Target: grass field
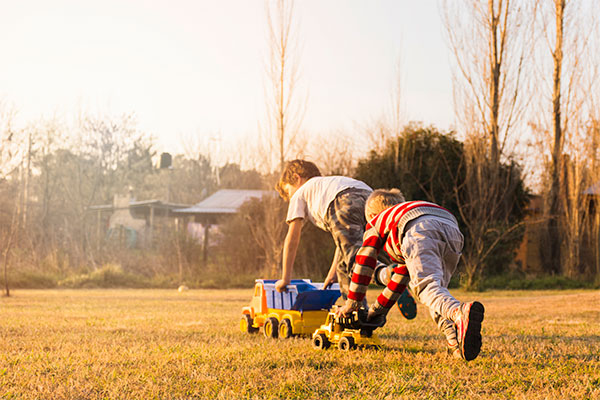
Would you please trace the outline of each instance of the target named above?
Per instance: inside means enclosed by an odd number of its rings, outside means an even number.
[[[447,357],[441,338],[422,305],[416,319],[407,321],[394,309],[386,327],[377,331],[385,345],[385,350],[361,350],[345,353],[335,349],[324,351],[313,350],[308,339],[271,340],[259,335],[242,334],[239,329],[240,308],[249,302],[253,290],[192,290],[180,293],[174,290],[17,290],[8,298],[0,298],[0,399],[174,399],[178,398],[363,399],[600,399],[600,294],[596,291],[490,292],[476,294],[453,291],[460,300],[478,299],[487,307],[483,330],[484,344],[480,357],[469,363]]]

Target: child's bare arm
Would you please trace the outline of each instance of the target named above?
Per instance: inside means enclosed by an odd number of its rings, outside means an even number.
[[[283,251],[283,255],[282,278],[276,282],[275,287],[278,292],[283,292],[291,281],[293,266],[295,259],[298,246],[300,239],[303,222],[302,217],[289,222],[288,231],[284,242]]]

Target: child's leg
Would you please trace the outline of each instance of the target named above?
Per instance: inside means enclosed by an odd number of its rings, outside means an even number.
[[[482,342],[481,333],[481,323],[484,317],[484,307],[480,302],[462,303],[451,296],[447,289],[450,278],[456,267],[462,250],[463,238],[457,227],[431,219],[423,219],[410,226],[406,232],[402,245],[402,249],[411,277],[411,287],[418,298],[433,311],[445,319],[453,321],[456,325],[457,338],[461,357],[467,360],[471,360],[477,357],[480,351]]]
[[[332,235],[334,241],[341,254],[341,261],[338,265],[337,273],[338,279],[343,296],[347,296],[355,255],[362,245],[362,241],[366,222],[364,211],[365,202],[371,191],[355,189],[348,189],[338,195],[329,207],[325,218],[328,230]]]
[[[402,252],[405,258],[407,267],[410,273],[410,286],[415,296],[431,310],[447,319],[451,320],[461,303],[450,294],[447,287],[451,277],[458,263],[463,242],[463,238],[458,229],[433,219],[421,218],[408,227],[402,242]]]

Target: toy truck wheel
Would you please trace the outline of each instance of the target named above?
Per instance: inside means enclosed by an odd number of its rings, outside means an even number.
[[[278,321],[275,317],[271,317],[266,319],[266,321],[263,328],[265,336],[269,338],[278,338],[278,325],[279,325]]]
[[[330,344],[329,340],[327,339],[326,335],[321,333],[322,334],[317,334],[313,336],[312,343],[313,343],[313,347],[320,350],[324,350],[328,348],[329,348]]]
[[[345,336],[340,339],[339,343],[338,347],[339,345],[340,350],[347,351],[351,350],[355,348],[355,343],[353,338]]]
[[[287,318],[284,318],[279,325],[279,337],[285,339],[290,338],[293,334],[293,330],[291,321]]]
[[[258,330],[258,328],[253,327],[253,320],[250,316],[249,314],[243,314],[243,315],[240,322],[240,328],[242,332],[249,333],[256,333]]]

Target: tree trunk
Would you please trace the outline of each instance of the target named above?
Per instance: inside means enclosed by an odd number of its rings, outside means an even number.
[[[553,273],[561,273],[561,241],[559,229],[560,225],[561,210],[560,206],[561,192],[561,180],[563,141],[564,142],[561,120],[561,75],[563,56],[562,48],[563,44],[563,33],[565,0],[555,0],[556,38],[555,49],[553,55],[554,62],[553,85],[553,95],[552,99],[553,109],[553,125],[554,141],[552,154],[551,185],[549,197],[549,213],[548,234],[549,242],[548,244],[550,256],[547,261],[549,271]]]
[[[498,133],[499,129],[499,99],[501,67],[501,53],[503,49],[499,48],[498,38],[499,22],[499,16],[495,12],[495,0],[489,0],[488,3],[490,23],[490,66],[490,71],[489,88],[491,100],[490,109],[489,133],[490,153],[491,162],[495,167],[499,162]],[[508,14],[510,9],[507,4],[506,14]],[[501,40],[505,39],[501,34]]]

